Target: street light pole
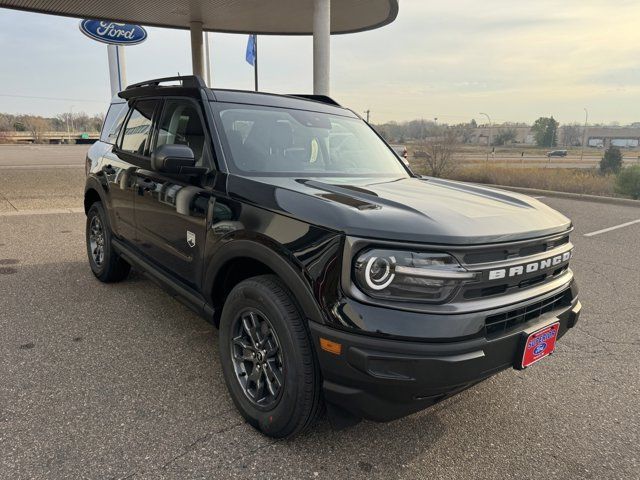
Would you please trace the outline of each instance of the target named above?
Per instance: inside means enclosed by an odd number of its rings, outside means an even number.
[[[583,131],[583,135],[581,153],[580,161],[582,162],[583,160],[584,149],[586,140],[587,127],[588,121],[588,111],[586,107],[584,107],[585,115],[585,123]]]
[[[486,116],[489,122],[489,128],[488,145],[487,160],[488,162],[489,155],[489,151],[491,150],[492,130],[492,121],[490,116],[486,113],[480,112],[480,115]]]

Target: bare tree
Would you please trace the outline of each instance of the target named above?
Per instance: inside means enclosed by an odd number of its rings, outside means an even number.
[[[514,128],[506,128],[504,129],[499,129],[493,140],[493,144],[497,146],[502,146],[517,141],[517,130]]]
[[[6,114],[0,113],[0,132],[14,131],[12,115]]]
[[[582,140],[582,127],[577,124],[569,124],[565,125],[561,128],[562,132],[563,144],[565,146],[576,146],[581,144]]]
[[[25,126],[32,135],[34,143],[43,143],[44,139],[43,136],[44,132],[48,130],[50,125],[48,120],[42,117],[34,116],[30,116],[25,119]]]
[[[442,177],[451,173],[455,168],[454,157],[458,142],[459,132],[450,128],[445,130],[442,135],[425,142],[422,148],[426,153],[424,162],[428,175],[436,177]]]

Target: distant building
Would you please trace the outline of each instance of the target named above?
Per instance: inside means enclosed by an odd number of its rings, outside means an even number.
[[[640,123],[633,126],[622,127],[618,126],[587,126],[586,145],[593,148],[607,148],[612,145],[622,148],[636,148],[640,146]],[[490,129],[491,131],[492,142],[500,132],[508,129],[516,131],[516,139],[510,144],[519,145],[535,145],[535,137],[529,125],[494,125],[491,129],[487,126],[480,126],[474,129],[469,137],[469,144],[488,145]],[[566,147],[573,146],[581,146],[584,133],[584,126],[561,125],[558,131],[557,145]]]

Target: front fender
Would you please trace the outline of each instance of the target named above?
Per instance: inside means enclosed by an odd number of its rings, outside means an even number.
[[[92,197],[96,194],[103,205],[107,214],[110,230],[113,231],[112,225],[114,225],[113,218],[113,211],[110,200],[108,193],[107,195],[108,187],[105,180],[99,179],[97,175],[91,174],[86,178],[84,193],[84,206],[85,214],[87,214],[92,201],[91,202]]]
[[[227,264],[235,259],[244,258],[253,259],[265,265],[277,275],[294,295],[305,315],[310,320],[322,324],[326,323],[325,317],[313,293],[313,280],[308,277],[308,273],[302,263],[296,261],[294,255],[268,238],[237,238],[233,234],[221,240],[222,244],[209,259],[204,282],[204,292],[213,292],[214,285],[218,275]],[[240,231],[237,235],[243,235]]]

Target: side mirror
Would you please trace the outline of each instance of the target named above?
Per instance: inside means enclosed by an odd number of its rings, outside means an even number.
[[[183,168],[187,171],[195,166],[196,162],[193,151],[188,146],[179,144],[165,144],[158,147],[151,156],[151,166],[152,170],[165,173],[172,173],[177,174],[182,173]]]

